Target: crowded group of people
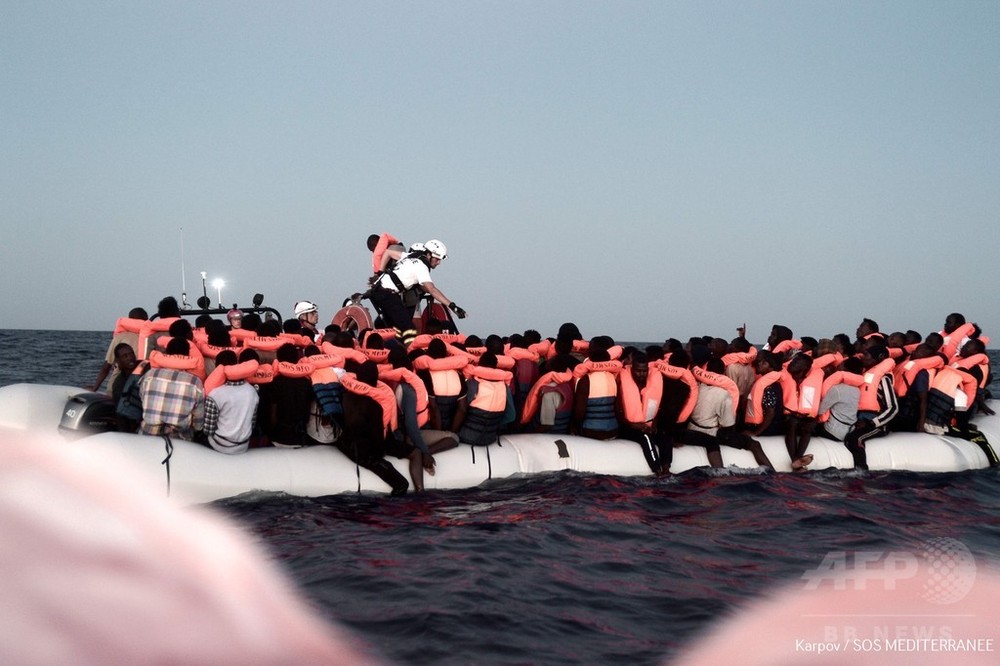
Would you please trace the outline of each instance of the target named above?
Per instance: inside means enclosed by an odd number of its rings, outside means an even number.
[[[941,331],[923,336],[915,331],[883,333],[872,319],[863,319],[853,338],[843,333],[827,338],[795,337],[787,326],[775,325],[764,345],[752,345],[741,327],[733,340],[705,337],[638,348],[618,345],[608,335],[585,339],[575,324],[566,322],[552,338],[531,330],[504,336],[461,335],[446,321],[428,318],[419,334],[412,321],[419,295],[428,294],[462,318],[466,313],[431,283],[428,273],[446,257],[445,244],[435,240],[405,248],[388,234],[369,238],[374,263],[368,296],[379,314],[375,327],[355,332],[332,324],[320,330],[318,306],[308,300],[295,303],[291,320],[261,317],[255,308],[229,310],[225,321],[204,313],[190,323],[172,296],[161,299],[154,318],[138,307],[118,321],[108,354],[91,390],[99,390],[106,378],[122,430],[198,441],[222,453],[237,454],[259,446],[297,447],[333,444],[354,462],[376,473],[399,495],[410,485],[385,456],[408,459],[412,487],[422,491],[424,475],[436,472],[436,453],[461,445],[488,446],[505,433],[544,432],[636,441],[654,475],[668,475],[675,446],[702,447],[711,466],[722,467],[721,445],[750,451],[759,466],[774,469],[758,438],[771,435],[783,436],[792,470],[805,471],[813,460],[807,449],[813,435],[844,442],[858,468],[867,469],[866,442],[894,431],[946,433],[976,441],[996,465],[994,450],[969,421],[976,412],[992,413],[986,402],[991,372],[981,329],[956,312],[948,316]]]

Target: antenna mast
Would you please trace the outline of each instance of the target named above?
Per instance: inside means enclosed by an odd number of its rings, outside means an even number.
[[[182,301],[181,306],[185,309],[190,309],[186,299],[186,284],[184,258],[184,244],[183,227],[180,228],[181,238],[181,260],[182,294]]]

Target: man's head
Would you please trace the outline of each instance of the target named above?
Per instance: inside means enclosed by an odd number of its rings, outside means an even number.
[[[648,358],[644,352],[637,351],[632,354],[630,367],[630,371],[637,385],[643,387],[647,383],[649,369]]]
[[[960,313],[955,312],[948,315],[946,318],[944,326],[944,331],[949,334],[966,323],[965,317]]]
[[[813,361],[811,357],[803,353],[798,353],[792,358],[787,367],[788,372],[796,382],[801,382],[809,373],[812,367]]]
[[[319,318],[318,313],[318,306],[310,301],[298,301],[294,306],[294,314],[296,318],[306,326],[310,328],[315,328]]]
[[[115,361],[121,373],[128,374],[134,370],[137,364],[137,359],[134,349],[127,343],[120,343],[114,347],[114,355]]]
[[[367,360],[357,366],[356,375],[359,381],[372,387],[377,386],[378,376],[378,369],[376,364],[372,360]]]
[[[883,344],[875,344],[867,346],[862,353],[861,360],[864,368],[868,369],[873,367],[887,358],[888,358],[888,350]]]

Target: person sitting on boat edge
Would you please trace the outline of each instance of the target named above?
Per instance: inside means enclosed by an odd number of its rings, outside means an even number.
[[[157,436],[166,435],[194,441],[197,433],[203,429],[205,402],[205,395],[202,381],[189,371],[168,367],[152,367],[139,381],[139,392],[143,407],[140,434]],[[175,359],[179,362],[189,358],[190,346],[187,340],[173,337],[166,346],[166,361],[171,365]]]
[[[460,443],[476,446],[485,446],[497,442],[503,426],[514,421],[516,414],[513,396],[508,384],[513,380],[511,371],[497,369],[497,355],[488,351],[481,356],[477,365],[469,365],[465,367],[468,406],[464,420],[458,434]]]
[[[630,355],[630,361],[618,375],[619,391],[617,406],[619,424],[618,437],[638,443],[650,469],[657,476],[669,475],[673,454],[673,443],[670,437],[658,431],[657,419],[663,394],[663,377],[658,371],[650,372],[648,358],[644,352],[636,351]]]
[[[109,392],[114,403],[117,404],[121,397],[126,382],[128,378],[136,368],[138,364],[134,347],[130,344],[126,342],[117,344],[114,350],[115,356],[115,365],[118,370],[118,374],[109,385]]]
[[[806,453],[816,422],[823,380],[823,373],[818,367],[814,369],[812,358],[803,352],[794,355],[786,366],[785,375],[790,379],[783,387],[783,397],[785,429],[784,438],[793,471],[804,471],[813,459],[813,455]]]
[[[572,369],[571,364],[576,365],[576,360],[566,352],[552,357],[546,364],[547,370],[534,384],[528,394],[523,411],[520,417],[525,432],[549,432],[555,434],[569,434],[573,410],[574,394]]]
[[[857,420],[858,403],[860,398],[860,389],[856,386],[843,381],[832,385],[824,394],[820,402],[819,415],[829,413],[829,417],[816,432],[818,436],[837,441],[843,442],[850,430]],[[861,360],[853,356],[844,360],[839,370],[854,375],[861,375],[863,369]],[[835,371],[832,365],[828,367],[831,375]]]
[[[404,346],[408,346],[417,335],[413,322],[414,309],[403,302],[404,293],[415,287],[428,294],[451,310],[461,319],[465,318],[466,312],[441,292],[431,279],[430,271],[436,268],[447,256],[447,247],[439,240],[430,240],[425,243],[423,251],[405,256],[388,272],[377,280],[369,293],[371,302],[386,324],[396,330],[397,338]]]
[[[89,391],[98,392],[105,379],[110,375],[108,382],[108,394],[113,395],[112,386],[123,372],[116,362],[116,350],[121,343],[127,343],[133,348],[133,355],[137,355],[139,335],[136,330],[122,330],[113,335],[106,352],[104,361],[93,384],[89,387]],[[137,307],[129,310],[128,319],[138,323],[149,319],[145,309]],[[131,369],[124,373],[130,373]]]
[[[617,376],[621,369],[620,361],[612,361],[607,349],[595,346],[589,350],[588,359],[574,368],[574,375],[577,379],[574,395],[573,434],[600,440],[614,439],[617,435],[618,423],[615,408],[617,397]]]
[[[864,379],[859,400],[858,419],[845,438],[844,443],[853,456],[856,469],[868,470],[865,445],[868,440],[887,435],[889,425],[898,413],[898,403],[894,389],[892,368],[896,365],[889,358],[887,349],[884,345],[877,343],[870,343],[862,353],[861,359],[864,372]]]
[[[734,400],[733,393],[739,395],[735,383],[726,376],[724,362],[718,358],[711,358],[706,346],[694,346],[692,357],[692,367],[699,367],[698,361],[704,361],[704,372],[697,375],[699,380],[698,397],[689,419],[688,427],[689,431],[713,438],[719,444],[750,451],[758,465],[773,472],[774,468],[759,442],[747,434],[736,429],[736,411],[738,400]],[[719,383],[707,383],[715,380]]]
[[[447,345],[443,340],[436,338],[430,341],[425,353],[413,358],[413,364],[419,377],[424,381],[429,397],[429,426],[433,429],[457,433],[465,418],[468,405],[466,379],[460,369],[469,363],[467,357],[449,354]]]
[[[275,351],[279,369],[271,381],[260,386],[259,420],[263,431],[273,446],[294,448],[322,444],[308,435],[307,426],[310,415],[310,405],[314,397],[312,383],[308,372],[294,372],[300,360],[299,350],[292,344],[285,342]]]
[[[399,427],[393,434],[396,438],[416,447],[420,453],[422,466],[428,474],[434,475],[436,468],[436,461],[433,455],[459,446],[456,433],[425,428],[429,420],[429,397],[424,383],[413,370],[413,366],[405,350],[396,343],[390,348],[388,359],[391,369],[379,367],[379,375],[395,392],[400,417]],[[422,488],[422,483],[415,482],[415,487]]]
[[[220,453],[231,454],[243,453],[247,451],[255,428],[259,397],[256,389],[245,381],[246,373],[251,374],[259,366],[255,362],[243,367],[246,372],[242,373],[234,371],[239,362],[235,351],[223,350],[216,357],[216,365],[225,376],[225,383],[208,393],[205,400],[205,409],[204,432],[209,446]]]
[[[676,379],[663,375],[663,397],[657,419],[657,425],[659,432],[669,436],[675,448],[687,445],[705,448],[708,461],[713,468],[722,468],[723,464],[718,440],[713,436],[688,428],[690,411],[696,401],[700,391],[690,371],[691,358],[676,339],[669,339],[665,344],[666,348],[671,350],[667,362],[669,366],[680,369]]]
[[[411,474],[417,467],[417,475],[414,479],[416,491],[423,491],[420,452],[413,446],[389,436],[386,421],[394,420],[395,402],[386,392],[391,391],[385,384],[381,384],[384,390],[379,391],[378,368],[374,362],[367,360],[360,364],[355,361],[348,361],[346,365],[348,372],[342,379],[345,391],[343,395],[344,417],[343,431],[335,444],[342,453],[355,463],[373,472],[391,488],[391,495],[396,496],[405,494],[409,487],[407,480],[384,458],[387,454],[399,458],[409,458]],[[387,418],[387,409],[393,410],[392,419]]]

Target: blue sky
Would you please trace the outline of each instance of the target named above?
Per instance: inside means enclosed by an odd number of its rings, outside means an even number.
[[[469,312],[465,332],[507,334],[531,327],[551,336],[563,321],[576,321],[585,334],[646,341],[703,334],[731,337],[744,321],[754,342],[763,342],[771,323],[785,323],[799,336],[853,332],[861,317],[873,317],[886,329],[939,330],[946,313],[958,310],[1000,337],[996,224],[1000,203],[1000,2],[887,2],[7,2],[0,25],[0,150],[7,161],[0,178],[0,278],[4,283],[0,328],[110,329],[116,317],[182,291],[181,228],[188,300],[200,294],[200,270],[227,281],[223,301],[246,303],[258,291],[287,316],[296,299],[316,300],[325,323],[346,296],[364,286],[370,259],[364,244],[368,233],[388,231],[408,242],[440,238],[451,254],[434,275],[436,285]]]

